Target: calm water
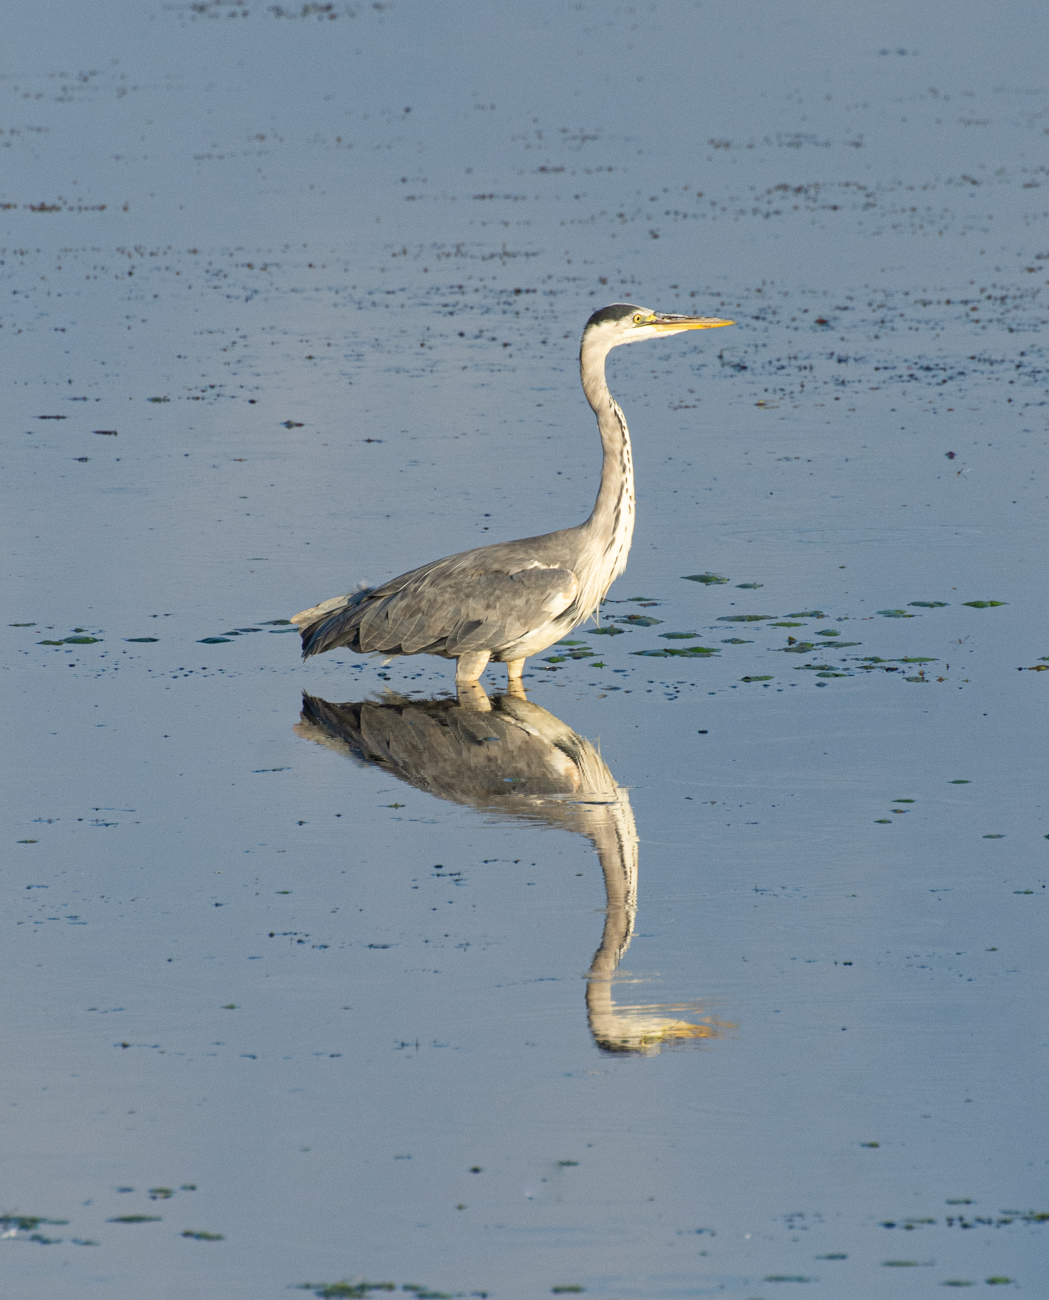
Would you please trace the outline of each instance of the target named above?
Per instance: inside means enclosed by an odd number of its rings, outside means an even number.
[[[790,4],[158,4],[54,2],[7,8],[0,85],[6,734],[3,974],[3,1295],[256,1300],[345,1280],[509,1300],[580,1291],[594,1297],[925,1297],[952,1283],[1046,1291],[1045,922],[1049,821],[1045,784],[1049,117],[1044,6]],[[575,371],[578,332],[594,308],[616,300],[734,317],[737,326],[614,353],[608,374],[634,433],[640,515],[630,565],[594,628],[529,663],[528,702],[503,698],[504,670],[486,673],[491,713],[460,709],[445,660],[374,661],[337,652],[301,664],[285,619],[304,606],[452,551],[579,522],[596,492],[599,446]]]

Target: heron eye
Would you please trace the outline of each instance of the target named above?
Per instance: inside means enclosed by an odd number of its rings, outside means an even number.
[[[639,324],[643,322],[643,317],[641,313],[636,313],[633,318],[634,324]]]

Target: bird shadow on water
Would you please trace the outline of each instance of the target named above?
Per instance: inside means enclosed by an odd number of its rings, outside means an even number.
[[[616,971],[632,940],[637,907],[638,837],[627,791],[619,786],[593,744],[545,709],[516,694],[494,696],[488,708],[449,699],[410,701],[391,694],[382,700],[336,704],[305,694],[297,734],[368,766],[376,766],[412,786],[440,798],[487,813],[582,834],[593,844],[602,867],[606,895],[605,918],[601,941],[587,972],[586,1008],[590,1032],[598,1049],[614,1055],[656,1055],[665,1046],[703,1045],[736,1027],[718,1021],[697,1002],[625,1005],[612,1000]]]

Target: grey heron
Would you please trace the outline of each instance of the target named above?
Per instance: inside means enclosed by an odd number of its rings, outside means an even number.
[[[630,439],[624,414],[610,394],[605,377],[605,359],[613,347],[690,330],[715,328],[735,323],[726,319],[658,313],[622,302],[598,310],[587,321],[580,344],[580,373],[585,396],[596,416],[603,452],[600,486],[592,513],[581,525],[538,536],[476,548],[431,562],[374,587],[327,600],[294,616],[291,621],[301,628],[303,658],[343,646],[357,653],[379,652],[390,657],[422,653],[457,659],[456,686],[483,707],[478,679],[491,659],[507,663],[511,691],[520,692],[525,659],[549,647],[596,612],[613,580],[625,569],[634,526],[634,491]]]

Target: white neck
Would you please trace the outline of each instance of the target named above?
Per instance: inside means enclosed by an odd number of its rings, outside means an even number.
[[[609,392],[605,376],[605,360],[610,349],[608,337],[590,329],[584,337],[580,353],[580,372],[585,395],[596,417],[603,450],[603,459],[600,485],[593,511],[582,527],[587,536],[596,571],[595,579],[599,589],[592,592],[595,608],[615,578],[625,569],[633,532],[635,511],[634,482],[629,431],[622,411]]]

